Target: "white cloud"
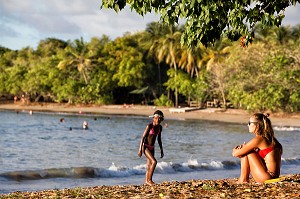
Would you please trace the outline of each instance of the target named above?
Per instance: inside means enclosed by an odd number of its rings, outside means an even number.
[[[296,6],[292,6],[287,8],[285,11],[285,17],[282,22],[283,25],[289,25],[293,26],[298,25],[300,24],[300,6],[298,3]]]
[[[118,13],[110,9],[100,9],[101,4],[101,0],[47,0],[0,0],[0,45],[13,49],[20,49],[29,46],[34,48],[38,45],[39,41],[48,37],[53,37],[65,40],[73,40],[82,37],[87,41],[92,37],[96,36],[100,37],[105,34],[112,39],[122,35],[126,32],[135,32],[145,30],[146,24],[159,19],[159,15],[149,14],[143,17],[133,11],[131,12],[128,6],[125,9]],[[289,24],[294,25],[299,24],[300,6],[286,9],[286,17],[283,23],[285,25]]]

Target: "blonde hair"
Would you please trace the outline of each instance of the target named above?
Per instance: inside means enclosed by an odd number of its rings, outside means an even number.
[[[260,135],[265,138],[275,146],[273,147],[277,147],[281,149],[282,152],[282,146],[277,140],[275,137],[271,122],[269,118],[270,114],[268,113],[265,114],[261,113],[256,113],[251,117],[254,117],[256,121],[256,127],[254,131],[255,134]]]

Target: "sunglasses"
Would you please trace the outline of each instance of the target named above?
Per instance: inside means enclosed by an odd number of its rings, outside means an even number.
[[[258,123],[256,122],[250,122],[249,120],[248,124],[250,127],[251,123]]]

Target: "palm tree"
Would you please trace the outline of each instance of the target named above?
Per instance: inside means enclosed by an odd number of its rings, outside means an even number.
[[[300,24],[295,26],[292,28],[292,34],[293,38],[297,41],[298,40],[299,42],[300,36]]]
[[[160,62],[157,58],[155,54],[157,49],[158,43],[160,39],[165,37],[165,35],[169,34],[171,29],[166,25],[162,23],[157,22],[153,22],[148,24],[147,23],[146,31],[145,29],[144,35],[142,38],[141,43],[144,48],[148,50],[148,56],[154,59],[155,63],[157,64],[158,70],[159,93],[160,96],[161,94],[161,67]]]
[[[203,46],[200,47],[203,51],[203,57],[201,61],[203,65],[204,64],[205,64],[208,71],[209,70],[213,75],[213,81],[215,84],[215,89],[216,91],[221,93],[223,103],[225,108],[226,108],[226,85],[225,85],[228,74],[223,74],[224,70],[221,68],[226,67],[223,63],[226,56],[227,55],[229,54],[231,47],[230,45],[233,44],[226,39],[221,39],[223,40],[216,41],[214,45],[207,48]]]
[[[81,39],[77,39],[67,47],[65,57],[65,59],[59,62],[58,67],[59,69],[63,70],[71,67],[77,67],[77,69],[82,76],[86,84],[88,84],[89,80],[89,70],[92,66],[92,61],[89,56],[89,51],[87,47],[87,44],[84,42],[82,36]]]
[[[202,60],[202,54],[203,52],[201,48],[197,47],[187,48],[189,47],[184,46],[182,49],[182,51],[179,62],[178,64],[180,68],[186,71],[192,77],[196,76],[197,78],[199,75],[200,68],[203,67]]]
[[[165,63],[170,65],[170,67],[173,67],[175,72],[175,82],[176,80],[177,72],[179,56],[180,56],[182,50],[180,42],[181,34],[182,33],[178,31],[174,32],[171,28],[172,31],[164,37],[159,39],[153,47],[155,54],[159,62],[160,62],[164,61]],[[175,107],[178,107],[178,90],[176,86],[175,89]]]
[[[182,49],[178,64],[178,65],[181,69],[186,71],[190,76],[192,78],[196,77],[197,79],[199,76],[199,72],[203,66],[202,62],[201,64],[202,56],[202,51],[199,47],[193,46],[195,47],[188,48],[187,46],[183,46]],[[189,93],[188,100],[188,104],[190,104],[191,98],[190,94]]]
[[[274,29],[274,34],[277,41],[278,42],[281,44],[288,43],[292,38],[292,31],[290,27],[288,26],[281,26],[279,27]]]

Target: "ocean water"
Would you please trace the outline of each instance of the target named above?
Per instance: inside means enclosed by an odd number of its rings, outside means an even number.
[[[33,112],[32,116],[28,112],[0,111],[0,194],[18,191],[33,191],[104,185],[144,184],[146,157],[139,158],[137,154],[141,137],[146,125],[151,122],[151,118],[138,116],[94,115],[41,112]],[[247,120],[244,125],[231,123],[224,123],[215,121],[193,120],[171,120],[166,118],[163,124],[162,138],[165,157],[161,159],[158,145],[156,142],[156,151],[158,163],[154,175],[153,180],[158,183],[165,181],[178,181],[194,179],[212,179],[235,178],[239,176],[240,168],[239,159],[231,156],[233,147],[253,137],[248,133]],[[274,126],[276,136],[283,146],[284,150],[282,160],[281,174],[294,174],[300,172],[300,127]],[[89,124],[89,130],[82,130],[82,122],[86,120]],[[64,118],[64,122],[60,122],[60,118]]]

